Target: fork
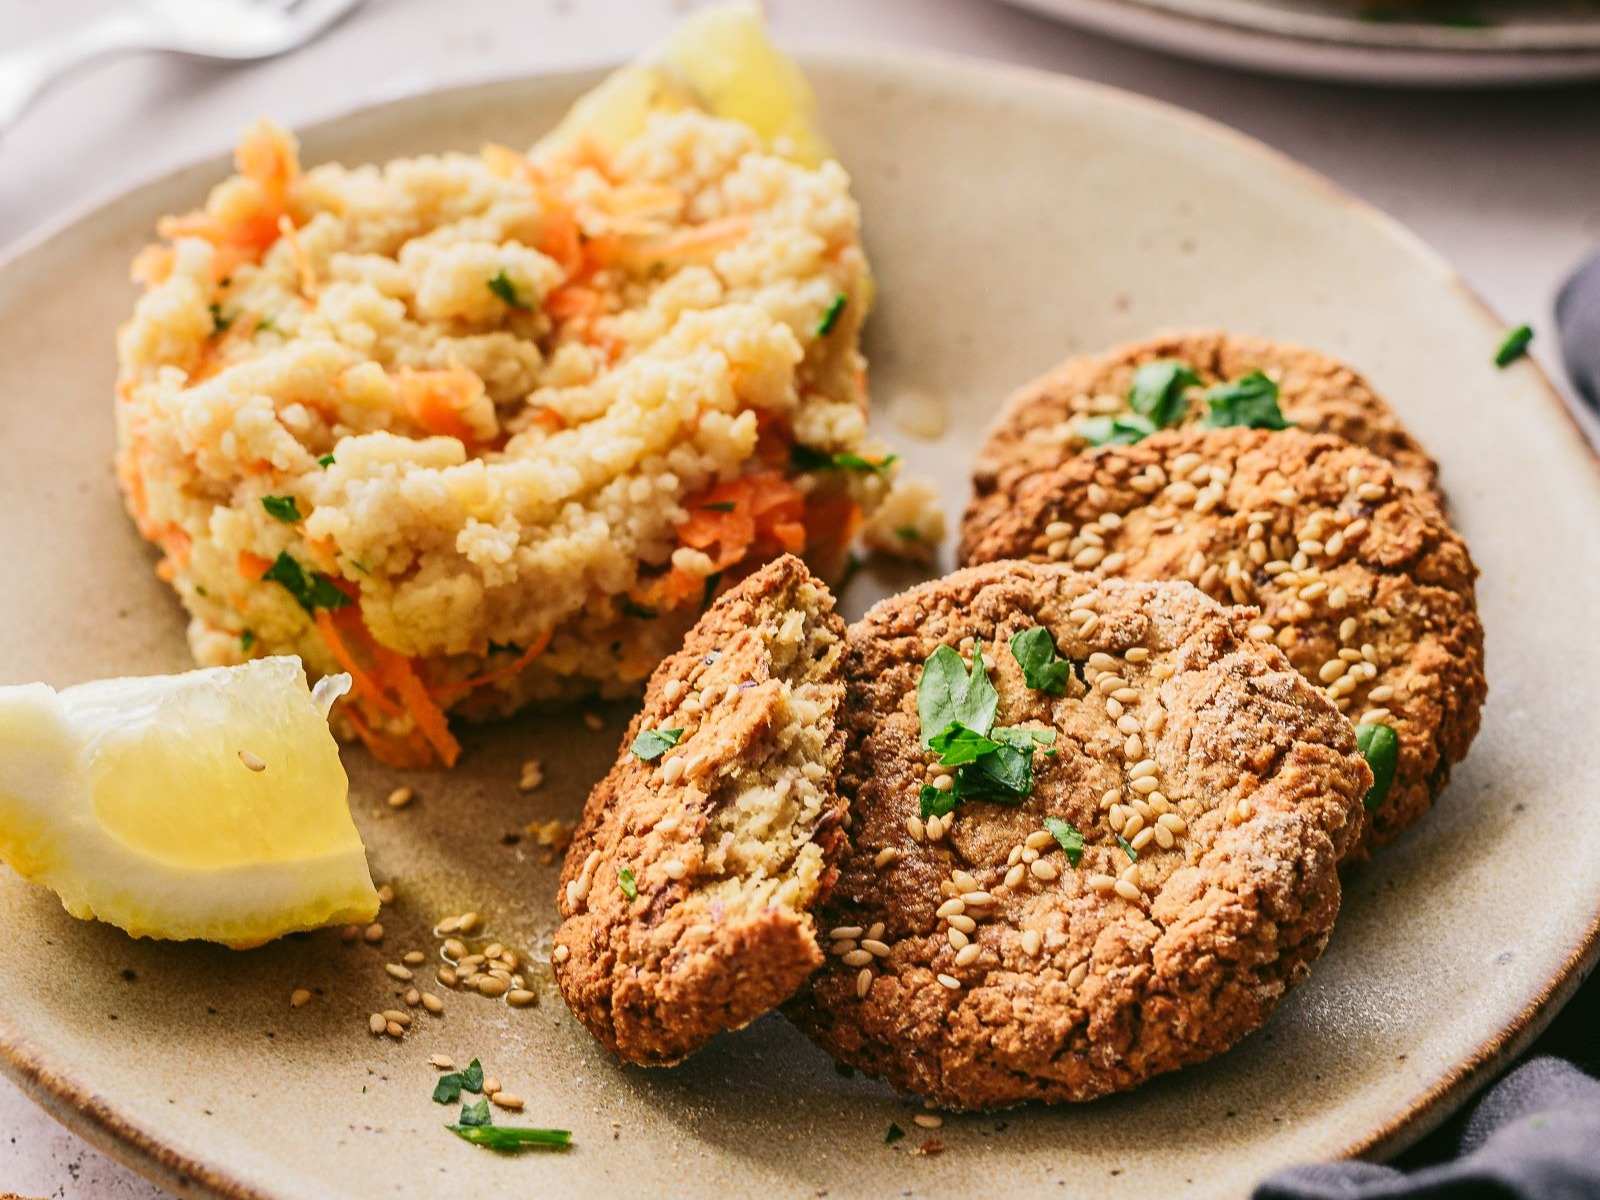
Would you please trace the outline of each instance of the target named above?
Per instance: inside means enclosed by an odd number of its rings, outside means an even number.
[[[120,54],[145,51],[171,52],[202,60],[247,62],[279,56],[311,41],[362,4],[362,0],[122,0],[116,12],[85,27],[28,45],[0,56],[0,135],[15,124],[29,104],[54,82],[86,63]]]

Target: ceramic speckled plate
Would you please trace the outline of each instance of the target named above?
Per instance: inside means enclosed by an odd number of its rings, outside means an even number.
[[[1159,327],[1202,323],[1301,340],[1349,360],[1372,377],[1443,464],[1456,515],[1482,567],[1492,693],[1481,738],[1432,818],[1352,879],[1337,934],[1313,978],[1263,1031],[1215,1062],[1162,1079],[1129,1096],[1059,1111],[1035,1109],[947,1120],[940,1156],[909,1156],[922,1135],[885,1087],[840,1074],[780,1019],[770,1016],[667,1072],[618,1068],[565,1012],[558,996],[523,1011],[465,996],[400,1044],[366,1034],[366,1017],[394,996],[383,970],[442,914],[470,907],[488,915],[491,933],[535,953],[548,942],[556,871],[509,837],[533,817],[572,816],[608,760],[626,713],[595,733],[573,713],[469,731],[461,768],[415,781],[420,798],[393,813],[382,803],[396,776],[354,751],[349,756],[356,813],[379,879],[399,880],[381,949],[318,934],[241,955],[207,947],[132,942],[115,930],[67,918],[51,896],[0,875],[0,1045],[7,1070],[63,1121],[168,1186],[198,1195],[318,1199],[513,1190],[546,1196],[1009,1195],[1236,1196],[1272,1168],[1294,1161],[1398,1149],[1440,1119],[1535,1033],[1595,958],[1600,913],[1600,824],[1578,818],[1600,791],[1600,746],[1590,724],[1600,697],[1600,643],[1586,633],[1600,576],[1600,481],[1588,448],[1530,363],[1499,373],[1489,364],[1498,326],[1441,261],[1397,227],[1325,183],[1227,131],[1157,104],[1047,76],[934,59],[819,59],[810,63],[830,128],[855,179],[883,288],[869,332],[879,402],[913,392],[943,398],[951,427],[942,441],[919,442],[891,430],[915,469],[935,473],[953,514],[964,503],[969,452],[997,402],[1012,387],[1069,352],[1082,352]],[[0,678],[66,684],[98,675],[173,670],[187,664],[174,601],[121,510],[110,470],[113,330],[133,297],[125,263],[161,213],[192,205],[225,168],[219,159],[142,188],[13,258],[0,270],[0,555],[10,567],[0,607]],[[307,162],[529,142],[593,76],[545,77],[418,97],[314,127],[304,135]],[[475,1056],[528,1101],[527,1120],[574,1130],[571,1153],[506,1161],[456,1141],[441,1128],[427,1055]],[[542,791],[520,795],[517,765],[537,754],[551,766]],[[846,597],[857,612],[892,582],[862,577]],[[292,989],[317,992],[306,1008],[290,1011]],[[891,1121],[915,1136],[889,1148]]]
[[[1188,57],[1276,73],[1367,83],[1419,86],[1506,85],[1600,79],[1600,7],[1592,0],[1005,0],[1103,33]]]

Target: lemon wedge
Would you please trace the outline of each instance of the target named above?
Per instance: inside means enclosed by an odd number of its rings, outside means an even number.
[[[699,9],[675,27],[662,43],[633,64],[619,69],[575,104],[564,120],[536,148],[536,154],[560,150],[588,137],[610,152],[642,133],[651,114],[694,107],[718,117],[739,121],[753,129],[770,151],[812,168],[835,155],[816,125],[816,99],[801,70],[769,39],[758,5],[740,0]]]
[[[115,924],[134,936],[209,940],[244,949],[296,930],[371,920],[380,905],[347,803],[348,782],[326,720],[329,707],[349,687],[349,676],[329,676],[311,692],[297,657],[267,657],[238,666],[167,676],[108,679],[56,691],[43,683],[0,688],[0,858],[25,878],[53,890],[71,915]]]

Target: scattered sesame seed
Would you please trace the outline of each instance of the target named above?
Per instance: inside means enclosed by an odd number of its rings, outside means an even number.
[[[291,994],[289,1003],[291,1007],[297,1009],[302,1007],[310,1001],[311,997],[311,993],[308,989],[300,988],[294,990]]]
[[[564,944],[556,946],[552,952],[552,961],[557,962],[562,962],[566,961],[570,953],[569,947]]]
[[[403,998],[405,1003],[411,1007],[417,1007],[421,1002],[421,992],[414,987],[407,990]]]
[[[382,884],[377,890],[381,905],[391,905],[394,903],[396,894],[394,887],[390,884]]]
[[[421,996],[421,1006],[431,1014],[437,1015],[443,1012],[444,1005],[441,999],[431,993],[423,992]]]
[[[371,1033],[376,1036],[382,1035],[386,1031],[387,1023],[381,1013],[372,1013],[369,1018],[369,1028]]]
[[[403,982],[414,979],[414,973],[404,966],[394,963],[386,963],[384,969],[390,977]]]
[[[397,1040],[403,1039],[405,1032],[404,1027],[397,1023],[392,1021],[386,1023],[384,1031],[391,1037]]]
[[[856,991],[858,998],[865,998],[869,993],[872,982],[872,973],[870,969],[864,968],[858,972],[856,980]]]
[[[882,848],[875,856],[873,862],[875,868],[882,869],[894,863],[898,857],[899,852],[894,846]]]
[[[408,965],[414,966],[422,964],[426,961],[426,955],[419,951],[413,950],[405,953],[401,960]]]
[[[242,749],[238,751],[238,759],[251,771],[259,773],[266,769],[265,761],[249,750]]]
[[[536,759],[531,759],[524,762],[521,767],[518,788],[520,792],[530,792],[539,788],[544,781],[544,773],[541,761]]]
[[[597,713],[593,712],[586,712],[582,715],[585,726],[592,731],[598,731],[604,728],[604,723],[603,718]]]
[[[521,988],[514,988],[506,993],[507,1003],[515,1007],[525,1007],[534,1003],[537,998],[536,994],[529,990]]]
[[[394,789],[387,798],[387,804],[392,809],[402,809],[411,803],[416,796],[412,788],[402,786]]]
[[[513,1111],[520,1111],[525,1106],[525,1101],[518,1095],[502,1090],[498,1090],[489,1097],[490,1101],[498,1107]]]
[[[913,1116],[914,1123],[921,1127],[931,1129],[942,1127],[943,1122],[942,1118],[936,1114],[928,1113],[918,1113]],[[941,977],[941,981],[947,977]]]
[[[451,1057],[443,1054],[432,1054],[427,1060],[429,1064],[440,1070],[451,1071],[455,1069],[455,1063]]]
[[[962,986],[959,980],[948,974],[940,973],[936,975],[937,981],[943,986],[951,990],[959,990]]]
[[[363,939],[369,943],[376,943],[382,940],[384,933],[384,928],[382,924],[377,922],[373,922],[364,929],[362,935]]]

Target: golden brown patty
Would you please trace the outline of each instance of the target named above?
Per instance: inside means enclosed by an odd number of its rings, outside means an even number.
[[[1248,614],[1224,608],[1189,585],[1103,581],[1054,565],[999,563],[967,569],[879,604],[850,629],[844,664],[849,745],[841,785],[852,797],[852,847],[818,921],[833,941],[825,966],[786,1011],[816,1042],[842,1061],[948,1108],[990,1108],[1032,1100],[1086,1100],[1219,1053],[1261,1024],[1322,951],[1339,905],[1338,861],[1358,831],[1361,799],[1371,780],[1347,721],[1270,646],[1247,637]],[[972,649],[980,638],[996,694],[995,726],[1054,731],[1053,745],[1036,749],[1031,792],[1014,803],[969,799],[945,819],[922,820],[918,793],[949,772],[923,744],[918,691],[926,660],[940,647]],[[1029,685],[1010,645],[1012,637],[1041,628],[1071,663],[1056,668],[1058,695]],[[1046,820],[1069,822],[1084,846],[1070,855]]]
[[[1008,511],[968,545],[967,562],[1015,558],[1069,562],[1102,576],[1189,580],[1222,601],[1260,606],[1256,634],[1274,640],[1306,678],[1325,688],[1352,721],[1390,726],[1398,736],[1398,762],[1387,794],[1371,813],[1359,855],[1394,838],[1426,812],[1475,738],[1485,691],[1482,630],[1475,603],[1476,568],[1464,543],[1434,506],[1401,487],[1389,463],[1337,438],[1306,433],[1227,429],[1166,431],[1130,447],[1110,447],[1076,458],[1021,485]]]
[[[1436,464],[1406,430],[1387,403],[1354,371],[1319,352],[1262,338],[1206,331],[1164,334],[1116,347],[1098,356],[1071,358],[1011,396],[992,426],[974,465],[974,495],[962,532],[963,548],[1004,510],[1018,482],[1088,448],[1076,427],[1084,416],[1129,412],[1128,397],[1136,369],[1158,359],[1180,359],[1202,379],[1191,391],[1185,424],[1197,423],[1208,409],[1200,397],[1205,387],[1260,371],[1277,381],[1283,415],[1308,431],[1336,434],[1391,461],[1401,482],[1439,501]]]
[[[721,1030],[739,1028],[789,997],[822,960],[810,911],[831,884],[843,842],[843,805],[834,784],[845,737],[836,722],[844,688],[836,670],[845,632],[829,594],[796,557],[786,556],[761,569],[712,605],[688,636],[682,650],[663,662],[649,682],[643,708],[626,733],[615,767],[592,792],[564,863],[552,964],[557,983],[572,1010],[599,1040],[624,1060],[648,1065],[672,1063],[691,1053]]]

